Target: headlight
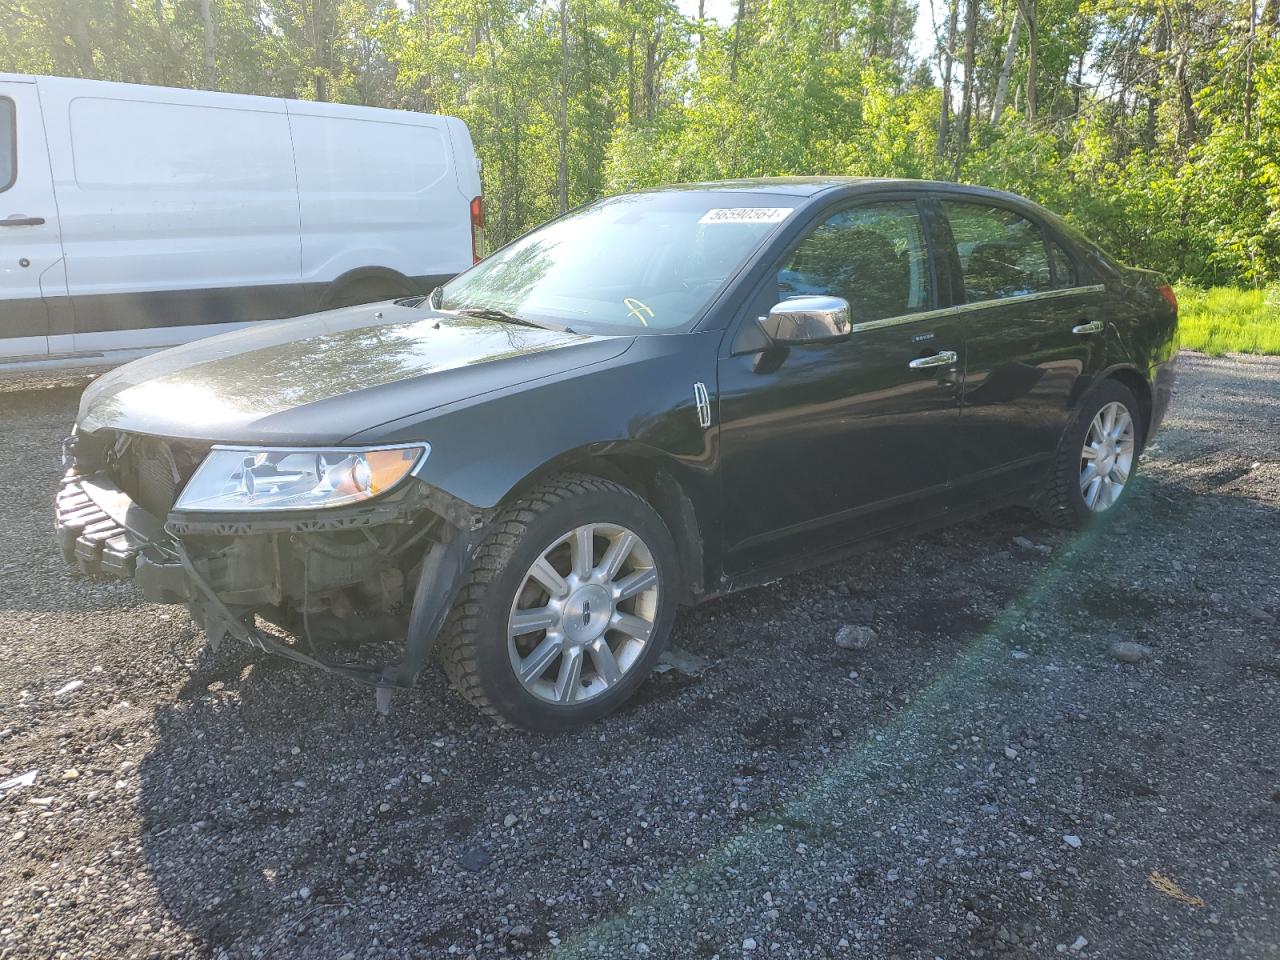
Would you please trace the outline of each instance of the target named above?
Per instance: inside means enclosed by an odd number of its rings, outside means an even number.
[[[428,444],[379,448],[293,448],[273,449],[215,446],[180,494],[174,510],[225,512],[323,509],[359,502],[389,491],[413,471],[429,452]]]

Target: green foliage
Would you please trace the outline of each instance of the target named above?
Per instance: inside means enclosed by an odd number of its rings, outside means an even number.
[[[1217,356],[1229,352],[1280,355],[1280,288],[1251,290],[1223,287],[1203,289],[1179,284],[1176,292],[1179,300],[1179,334],[1182,347]]]
[[[1057,210],[1126,261],[1204,285],[1234,283],[1262,287],[1280,280],[1280,4],[1238,0],[1185,0],[1176,5],[1118,0],[957,0],[958,28],[948,89],[946,36],[926,63],[911,53],[916,0],[742,0],[730,25],[685,16],[676,0],[0,0],[0,70],[71,75],[350,102],[453,114],[467,121],[481,157],[491,239],[503,243],[567,207],[616,191],[668,182],[786,174],[828,174],[960,179],[1015,190]],[[965,14],[974,5],[973,83],[964,83]],[[951,3],[936,4],[944,32]]]

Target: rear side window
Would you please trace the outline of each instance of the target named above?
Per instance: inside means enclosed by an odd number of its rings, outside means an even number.
[[[821,294],[840,297],[849,302],[852,323],[864,323],[929,309],[931,294],[927,249],[917,206],[914,201],[891,201],[865,205],[835,213],[803,239],[777,275],[780,298]]]
[[[399,195],[425,192],[448,173],[448,147],[440,130],[420,125],[295,114],[291,120],[297,163],[298,187],[305,193],[375,193]]]
[[[1053,273],[1054,289],[1061,289],[1074,287],[1078,280],[1078,272],[1074,261],[1070,254],[1057,242],[1051,239],[1047,242]]]
[[[177,103],[81,97],[72,101],[69,112],[76,185],[83,190],[135,189],[154,194],[170,191],[201,193],[261,191],[295,193],[296,186],[287,117],[282,113]]]
[[[10,99],[0,97],[0,191],[6,190],[13,185],[16,174],[16,119],[14,102]]]
[[[972,303],[1032,294],[1052,289],[1053,283],[1045,244],[1039,227],[1019,214],[1003,208],[968,202],[943,201],[961,265],[966,301]]]

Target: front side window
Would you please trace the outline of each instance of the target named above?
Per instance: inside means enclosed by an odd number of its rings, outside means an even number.
[[[1015,212],[1003,208],[974,203],[943,200],[942,205],[948,217],[962,271],[966,301],[972,303],[1025,295],[1050,290],[1053,285],[1044,239],[1038,226]]]
[[[904,315],[930,308],[931,289],[927,250],[917,204],[913,201],[890,201],[864,205],[833,214],[803,239],[778,274],[779,298],[824,294],[843,298],[850,303],[851,321],[856,324]]]
[[[13,184],[16,173],[16,128],[15,105],[11,99],[0,97],[0,191],[6,190]]]
[[[606,199],[566,215],[499,250],[444,286],[436,304],[446,310],[501,310],[532,322],[566,326],[583,333],[618,329],[630,333],[659,332],[688,327],[750,255],[794,210],[780,198],[722,193],[673,191],[623,195]]]

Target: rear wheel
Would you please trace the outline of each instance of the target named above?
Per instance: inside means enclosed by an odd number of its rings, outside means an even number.
[[[1124,499],[1132,483],[1144,437],[1144,429],[1139,406],[1131,390],[1117,381],[1107,380],[1098,386],[1083,403],[1064,434],[1049,477],[1049,485],[1038,510],[1044,519],[1059,526],[1081,528],[1112,510]]]
[[[457,690],[494,720],[534,730],[556,730],[580,725],[609,713],[628,699],[651,671],[668,638],[674,611],[674,548],[665,525],[647,503],[631,490],[600,478],[573,475],[550,481],[513,504],[494,524],[492,532],[480,548],[439,642],[443,665]]]

